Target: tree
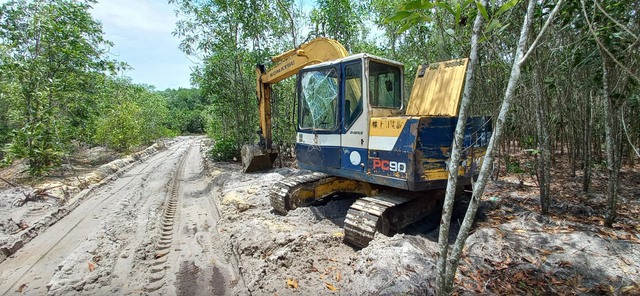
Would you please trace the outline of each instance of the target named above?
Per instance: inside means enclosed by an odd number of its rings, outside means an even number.
[[[363,26],[363,22],[362,17],[364,9],[363,5],[356,1],[342,0],[319,0],[316,7],[311,14],[311,21],[314,25],[316,34],[325,36],[337,40],[344,45],[347,50],[351,50],[352,46],[357,43],[358,37],[358,33]]]
[[[192,79],[209,105],[202,114],[207,133],[219,143],[225,142],[225,148],[238,151],[242,144],[251,143],[257,140],[258,115],[255,88],[255,64],[262,64],[270,57],[291,49],[292,40],[298,35],[294,20],[298,15],[291,1],[267,0],[246,2],[242,1],[211,1],[207,3],[188,0],[173,0],[169,2],[176,4],[178,14],[188,16],[176,25],[176,34],[183,39],[181,49],[187,54],[199,56],[203,62],[192,73]],[[285,82],[274,87],[275,96],[272,105],[275,114],[276,132],[276,141],[292,141],[293,122],[290,118],[292,107],[295,103],[293,93],[278,90],[281,86],[288,90]],[[286,131],[286,137],[280,137],[279,130]]]
[[[30,175],[40,175],[49,169],[59,164],[71,137],[79,126],[75,116],[84,112],[87,107],[93,106],[82,92],[82,88],[93,83],[95,78],[105,71],[116,69],[116,63],[106,57],[105,49],[111,44],[104,39],[100,24],[91,17],[89,10],[95,1],[91,0],[77,1],[33,1],[18,0],[5,3],[0,7],[0,45],[6,50],[1,57],[0,66],[3,88],[9,88],[9,117],[13,129],[7,155],[10,159],[27,157]]]
[[[556,4],[554,9],[548,16],[545,24],[538,34],[536,40],[526,49],[526,43],[531,29],[536,1],[530,0],[527,7],[527,12],[524,19],[517,48],[515,52],[511,74],[505,93],[499,115],[496,120],[494,130],[485,154],[477,181],[474,185],[471,200],[454,245],[449,256],[443,259],[447,261],[447,266],[445,270],[439,270],[439,277],[442,277],[444,272],[444,279],[439,282],[439,288],[438,293],[443,295],[451,292],[454,278],[458,263],[464,247],[464,243],[469,233],[490,173],[490,169],[493,163],[494,153],[504,129],[504,124],[510,108],[511,101],[514,95],[521,73],[521,69],[534,49],[558,11],[563,1],[559,0]],[[456,131],[455,141],[460,142],[462,134],[464,130],[464,126],[457,125]],[[450,166],[450,175],[457,175],[459,162],[450,161],[453,165]],[[454,199],[450,191],[455,191],[455,185],[452,189],[448,184],[447,191],[447,196]],[[450,223],[443,214],[441,225]],[[452,202],[445,201],[445,207],[452,208]],[[446,243],[440,245],[444,248],[449,248]],[[440,240],[448,240],[448,237],[443,238],[441,234]],[[459,149],[458,144],[451,149]],[[456,178],[450,178],[449,182],[456,180]],[[456,153],[452,151],[452,156]]]
[[[182,133],[204,133],[205,121],[204,123],[203,112],[208,102],[199,89],[185,89],[181,88],[176,90],[170,89],[161,92],[161,94],[167,98],[171,121],[171,129],[178,130]]]
[[[109,78],[104,81],[104,88],[100,94],[102,101],[99,114],[94,118],[95,133],[92,140],[96,143],[110,147],[121,152],[129,152],[136,146],[149,144],[159,138],[173,136],[177,133],[171,129],[172,123],[167,98],[160,93],[155,91],[149,86],[133,84],[128,78]]]
[[[637,86],[640,80],[637,75],[637,67],[627,67],[637,61],[637,50],[634,50],[635,45],[640,39],[626,24],[633,20],[637,20],[637,10],[631,9],[619,3],[604,1],[600,3],[594,0],[591,15],[587,13],[585,1],[580,0],[582,15],[597,46],[602,65],[602,99],[604,107],[605,142],[606,146],[608,178],[607,209],[605,224],[611,228],[617,217],[619,177],[622,159],[621,150],[622,143],[621,124],[621,108],[630,92],[637,90]],[[622,38],[625,34],[632,38]],[[616,84],[611,83],[617,77]],[[600,28],[595,26],[600,24]],[[626,67],[624,62],[628,62]]]

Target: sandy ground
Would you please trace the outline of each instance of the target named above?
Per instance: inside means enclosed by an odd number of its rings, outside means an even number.
[[[37,231],[37,235],[0,264],[0,295],[26,294],[31,295],[129,295],[133,294],[188,295],[237,294],[244,289],[242,281],[234,267],[231,248],[224,240],[217,239],[217,222],[219,215],[211,199],[211,188],[205,173],[200,149],[203,138],[182,138],[166,149],[141,158],[122,168],[102,182],[80,193],[88,192],[79,205],[55,223]],[[44,212],[36,216],[30,209],[20,218],[21,210],[15,210],[12,220],[28,225],[52,218]],[[54,212],[69,205],[54,203],[59,198],[50,198],[45,201],[28,203],[22,207],[32,208],[36,204]],[[10,189],[2,195],[5,201],[17,198],[16,189]]]
[[[359,250],[344,244],[342,226],[347,210],[356,198],[345,196],[322,205],[296,209],[285,216],[274,215],[268,200],[269,189],[276,180],[301,173],[296,169],[282,168],[263,173],[243,174],[237,164],[205,162],[202,155],[207,140],[200,137],[184,137],[130,162],[94,184],[64,199],[50,198],[15,204],[20,197],[33,192],[33,188],[11,188],[0,192],[1,230],[0,241],[5,258],[0,257],[0,295],[334,295],[421,295],[434,293],[438,217],[428,217],[391,238],[379,234],[369,247]],[[473,233],[469,238],[457,277],[456,294],[596,294],[637,295],[640,291],[640,238],[637,217],[625,220],[628,227],[604,228],[596,223],[586,224],[559,216],[542,216],[519,206],[533,198],[517,190],[518,180],[504,180],[491,184]],[[464,199],[456,205],[454,220],[462,219],[465,203]],[[32,238],[20,242],[21,234],[31,231]],[[625,196],[623,201],[637,203],[637,196]],[[75,202],[75,209],[67,208]]]

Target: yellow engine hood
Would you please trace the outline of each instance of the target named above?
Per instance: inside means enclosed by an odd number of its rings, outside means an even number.
[[[457,116],[463,86],[468,62],[467,58],[454,60],[437,63],[433,63],[429,65],[423,64],[418,69],[409,101],[406,114],[414,116],[427,116],[431,115],[452,116]]]

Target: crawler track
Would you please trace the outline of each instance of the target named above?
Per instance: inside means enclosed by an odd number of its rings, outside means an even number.
[[[350,208],[347,213],[344,226],[345,235],[343,240],[346,242],[362,248],[368,246],[369,242],[373,239],[377,231],[381,231],[383,234],[388,235],[390,230],[383,221],[383,215],[387,209],[407,202],[409,199],[401,197],[387,196],[373,196],[358,199]]]
[[[292,202],[292,198],[302,187],[310,185],[328,176],[328,175],[321,173],[310,173],[302,175],[295,176],[278,181],[272,188],[270,194],[270,201],[274,211],[285,216],[288,211],[296,208],[298,205]]]

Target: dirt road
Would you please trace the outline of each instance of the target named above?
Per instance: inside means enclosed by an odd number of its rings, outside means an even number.
[[[107,185],[96,190],[75,210],[35,238],[16,253],[0,264],[0,295],[13,295],[19,293],[31,295],[62,295],[75,294],[92,295],[149,293],[187,295],[236,294],[233,290],[244,284],[230,263],[233,253],[224,253],[229,249],[221,240],[216,240],[218,213],[210,193],[200,150],[202,138],[186,138],[137,164]]]

